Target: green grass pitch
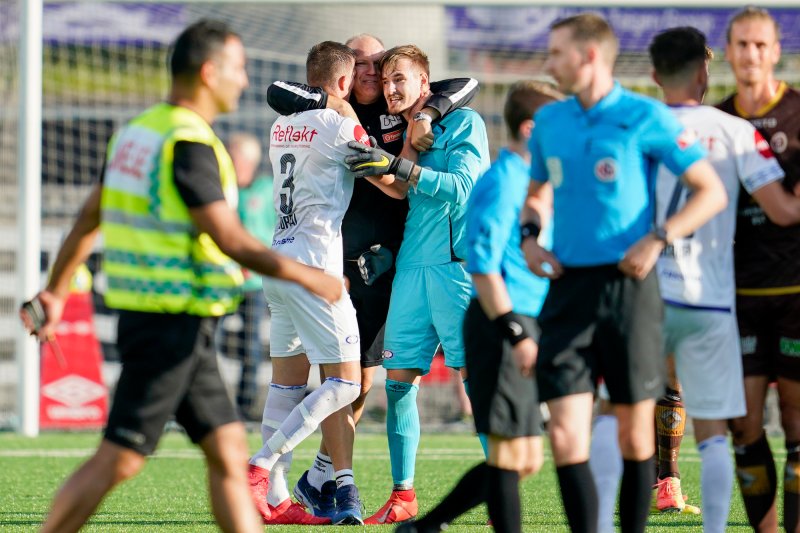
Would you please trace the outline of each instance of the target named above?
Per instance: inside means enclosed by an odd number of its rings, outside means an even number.
[[[109,533],[160,532],[210,532],[218,530],[208,509],[205,470],[201,455],[182,433],[167,433],[157,452],[139,476],[117,488],[104,502],[84,531]],[[69,473],[91,453],[98,442],[99,435],[82,433],[70,434],[48,433],[33,440],[4,432],[0,437],[0,530],[5,533],[34,531],[43,519],[53,495]],[[450,434],[423,435],[417,461],[416,486],[422,512],[432,507],[452,486],[466,470],[483,458],[476,437],[456,433]],[[525,481],[522,486],[523,528],[526,532],[568,532],[562,511],[554,469],[549,457],[539,475]],[[377,434],[359,434],[356,441],[355,464],[356,480],[369,515],[385,502],[390,490],[389,458],[384,435]],[[684,492],[688,494],[690,503],[700,505],[700,462],[691,437],[687,437],[682,448],[681,465]],[[701,517],[686,515],[651,515],[648,531],[701,531]],[[295,452],[290,479],[292,484],[311,463],[318,440],[318,434],[305,441]],[[485,507],[481,506],[456,521],[448,532],[488,531]],[[727,531],[749,531],[739,495],[735,489]],[[782,442],[773,438],[772,445],[780,469],[785,458]],[[268,531],[298,532],[308,528],[296,526],[272,527]],[[250,447],[254,452],[260,445],[259,435],[250,433]],[[373,531],[392,531],[391,526],[372,526],[365,529]]]

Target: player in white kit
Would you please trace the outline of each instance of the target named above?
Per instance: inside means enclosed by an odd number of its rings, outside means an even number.
[[[726,438],[729,420],[746,412],[739,337],[735,311],[735,284],[733,264],[733,239],[736,227],[736,211],[741,187],[762,207],[770,219],[794,217],[800,222],[800,200],[784,190],[781,184],[784,174],[765,139],[749,122],[701,104],[708,83],[708,61],[713,57],[703,34],[690,26],[663,31],[655,37],[650,49],[655,79],[664,91],[664,99],[684,126],[701,140],[708,152],[708,158],[722,179],[729,197],[727,208],[687,238],[668,243],[657,264],[661,294],[665,304],[665,352],[675,358],[677,377],[682,386],[686,411],[693,419],[696,440],[702,461],[701,474],[704,532],[721,532],[725,530],[730,504],[734,470]],[[656,227],[685,203],[687,193],[676,176],[661,166],[656,179]],[[605,532],[613,523],[613,505],[600,506],[600,531]],[[598,489],[617,485],[611,470],[594,474]],[[684,422],[674,419],[661,421],[668,429]],[[594,440],[611,441],[612,437],[596,432]],[[593,451],[608,448],[593,444]]]
[[[708,61],[713,57],[703,34],[693,28],[674,28],[656,36],[650,48],[657,83],[663,88],[665,100],[682,124],[697,135],[708,151],[708,158],[723,181],[729,198],[727,207],[689,237],[669,243],[656,264],[662,298],[665,304],[665,353],[674,356],[677,377],[682,387],[686,412],[694,420],[695,438],[702,461],[701,474],[704,532],[721,532],[725,530],[730,504],[734,470],[726,437],[728,420],[746,413],[739,338],[735,310],[735,285],[733,265],[733,243],[740,186],[757,200],[766,186],[769,195],[779,186],[784,173],[761,134],[749,123],[701,103],[708,82]],[[656,179],[656,226],[686,202],[687,191],[676,176],[661,166]],[[666,426],[684,423],[677,420],[664,420]]]
[[[263,288],[272,313],[270,341],[273,373],[262,422],[263,448],[250,459],[251,491],[266,524],[362,524],[361,506],[352,471],[354,428],[351,404],[360,393],[360,346],[355,311],[347,294],[331,305],[295,284],[265,282]],[[332,110],[322,109],[279,117],[270,131],[270,157],[275,178],[274,201],[278,217],[272,247],[291,258],[343,278],[341,222],[352,195],[354,179],[342,160],[351,153],[346,144],[354,140],[369,144],[368,136],[354,116],[344,117]],[[321,424],[336,473],[336,512],[331,519],[311,516],[290,499],[286,479],[291,460],[291,450]],[[327,41],[312,47],[307,60],[308,83],[346,100],[353,80],[355,54],[343,44]],[[319,389],[305,397],[310,364],[319,364],[326,378]]]

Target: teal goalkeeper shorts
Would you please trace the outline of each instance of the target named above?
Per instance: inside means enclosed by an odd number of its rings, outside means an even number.
[[[465,313],[470,301],[472,287],[470,278],[461,263],[452,262],[447,264],[402,270],[397,272],[394,280],[386,325],[383,356],[383,366],[387,369],[420,369],[423,375],[428,373],[437,347],[441,343],[445,356],[446,367],[459,368],[465,366],[465,361],[462,326]]]

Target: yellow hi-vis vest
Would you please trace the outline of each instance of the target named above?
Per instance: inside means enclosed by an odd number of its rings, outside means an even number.
[[[107,277],[106,304],[112,308],[146,312],[183,313],[200,316],[219,316],[233,311],[238,305],[243,277],[240,267],[220,251],[209,235],[198,231],[174,183],[173,167],[175,142],[182,141],[202,143],[212,147],[218,161],[223,191],[227,202],[235,210],[238,197],[234,167],[227,151],[208,123],[188,108],[159,103],[136,117],[116,134],[109,143],[101,200],[101,228],[104,246],[103,268]]]

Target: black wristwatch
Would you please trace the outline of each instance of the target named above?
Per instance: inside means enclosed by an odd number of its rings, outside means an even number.
[[[667,237],[667,229],[663,226],[657,226],[652,232],[652,233],[656,239],[662,242],[666,245],[669,244]]]
[[[532,238],[537,239],[541,231],[541,227],[536,223],[532,221],[523,224],[520,229],[521,239],[523,241],[528,238]]]

